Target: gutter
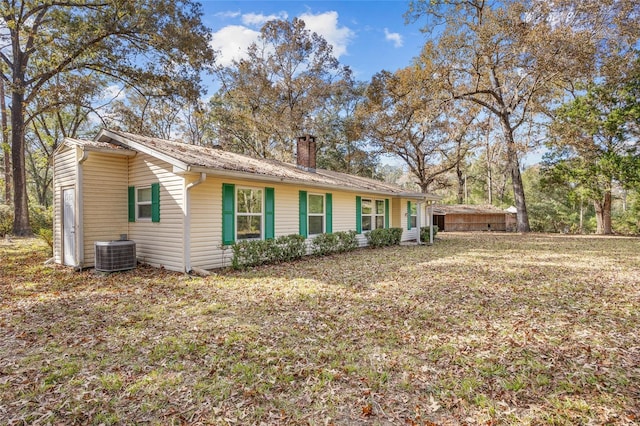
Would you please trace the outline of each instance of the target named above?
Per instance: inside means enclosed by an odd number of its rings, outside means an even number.
[[[183,237],[183,264],[185,273],[190,273],[192,269],[191,264],[191,242],[190,238],[191,222],[191,203],[190,190],[196,186],[201,184],[206,180],[207,176],[206,172],[201,172],[199,179],[185,186],[184,207]]]

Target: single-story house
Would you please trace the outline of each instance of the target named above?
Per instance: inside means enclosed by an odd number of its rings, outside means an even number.
[[[274,238],[282,235],[299,234],[309,239],[321,233],[356,230],[360,246],[366,245],[365,232],[378,228],[402,227],[402,241],[419,240],[419,227],[429,225],[433,207],[439,196],[406,191],[397,186],[376,180],[316,168],[316,142],[313,136],[299,137],[297,148],[297,164],[254,158],[222,150],[104,129],[92,140],[66,139],[54,152],[54,259],[56,263],[82,268],[93,267],[96,243],[121,240],[135,242],[135,254],[140,262],[176,271],[191,272],[193,268],[212,269],[229,266],[232,258],[231,246],[235,241]]]
[[[515,212],[509,209],[503,210],[497,207],[490,205],[439,205],[433,212],[433,221],[440,231],[501,231],[514,232],[516,228],[516,219]]]

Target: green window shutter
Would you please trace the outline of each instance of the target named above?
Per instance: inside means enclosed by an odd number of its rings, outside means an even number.
[[[326,193],[325,197],[326,209],[325,217],[326,225],[326,233],[332,233],[332,194],[330,193]]]
[[[133,186],[129,186],[128,189],[128,222],[135,222],[136,217],[135,194],[135,187]]]
[[[308,235],[307,227],[308,229],[307,220],[307,191],[299,191],[299,234],[306,238]]]
[[[356,196],[356,232],[359,234],[363,233],[362,232],[362,205],[361,198],[360,196]]]
[[[235,185],[223,183],[222,188],[222,235],[223,245],[230,245],[234,243],[235,239]]]
[[[407,201],[407,230],[411,230],[411,201]]]
[[[273,239],[275,236],[275,205],[274,188],[265,188],[265,231],[264,235],[265,239]]]
[[[390,204],[389,199],[385,199],[385,228],[390,228]]]
[[[151,184],[152,206],[152,222],[160,222],[160,184],[158,183]]]

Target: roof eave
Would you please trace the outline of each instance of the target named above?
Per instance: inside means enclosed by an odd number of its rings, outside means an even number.
[[[268,175],[259,174],[251,172],[246,172],[196,166],[188,166],[187,170],[196,173],[205,173],[212,176],[233,178],[273,183],[289,184],[294,185],[322,189],[338,189],[348,192],[364,194],[381,195],[392,197],[423,199],[438,201],[441,197],[429,194],[403,192],[403,193],[372,189],[330,185],[298,179],[294,179]]]
[[[188,164],[151,147],[137,142],[106,129],[102,129],[95,138],[96,141],[105,142],[114,142],[122,146],[153,156],[170,164],[179,169],[186,170],[190,167]]]

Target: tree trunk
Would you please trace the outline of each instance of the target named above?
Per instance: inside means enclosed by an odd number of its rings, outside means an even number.
[[[464,200],[464,193],[465,181],[463,173],[459,166],[456,169],[457,176],[458,182],[458,190],[457,194],[458,204],[463,204]]]
[[[3,157],[4,161],[5,195],[5,203],[8,205],[12,205],[12,178],[11,155],[11,151],[8,136],[7,114],[6,107],[4,85],[4,81],[0,79],[0,106],[1,128],[2,135],[0,144],[4,153]]]
[[[24,102],[24,96],[20,87],[12,88],[11,120],[12,138],[12,144],[11,148],[12,154],[14,191],[14,215],[13,234],[16,236],[28,236],[32,235],[32,231],[29,220],[25,157],[25,128],[24,117],[25,113]]]
[[[602,200],[594,200],[594,204],[597,226],[596,233],[602,235],[608,235],[612,234],[611,209],[611,191],[607,189]]]
[[[530,228],[527,211],[523,184],[518,161],[516,145],[513,136],[513,131],[508,121],[508,116],[503,116],[501,120],[505,136],[507,152],[508,169],[510,173],[512,181],[514,196],[517,212],[517,232],[530,232]]]

